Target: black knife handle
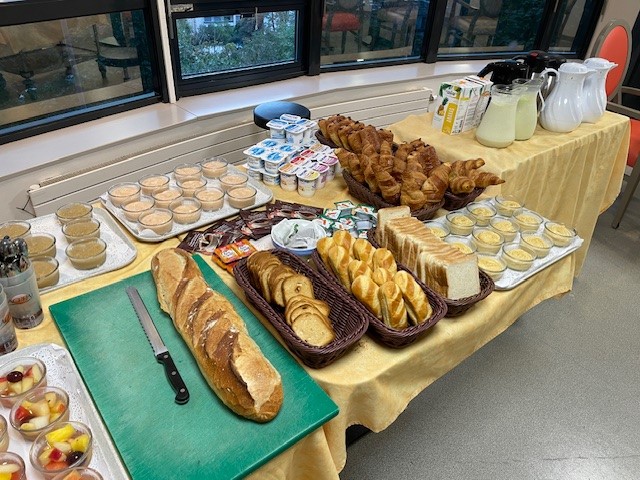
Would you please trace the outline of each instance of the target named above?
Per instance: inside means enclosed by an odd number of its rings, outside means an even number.
[[[156,357],[158,362],[163,364],[166,375],[172,387],[176,393],[175,400],[176,404],[184,404],[188,402],[189,398],[189,393],[186,386],[177,369],[169,353],[165,352]]]

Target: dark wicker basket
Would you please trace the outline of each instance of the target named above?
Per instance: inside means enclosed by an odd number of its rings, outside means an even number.
[[[255,288],[250,281],[249,271],[245,259],[240,260],[234,268],[233,273],[238,284],[244,291],[249,300],[267,319],[279,333],[290,350],[301,359],[303,363],[312,368],[321,368],[330,364],[346,353],[350,347],[362,337],[368,328],[368,321],[357,309],[356,302],[339,289],[335,285],[310,267],[296,256],[283,250],[273,250],[272,253],[283,263],[310,278],[313,284],[316,298],[326,301],[330,306],[330,314],[329,318],[333,326],[336,336],[335,340],[323,347],[312,346],[298,337],[287,323],[284,317],[284,309],[278,306],[269,304]]]
[[[478,294],[460,299],[454,300],[443,297],[447,307],[446,317],[455,317],[461,315],[474,305],[485,298],[495,289],[495,285],[492,279],[486,273],[479,269],[479,275],[480,291]],[[380,246],[375,239],[375,229],[370,229],[367,233],[368,240],[377,248]]]
[[[335,149],[340,147],[337,145],[332,141],[323,135],[321,131],[317,130],[315,134],[317,140],[322,144],[330,147]]]
[[[476,187],[474,190],[467,194],[454,194],[448,190],[445,192],[443,208],[450,211],[459,209],[464,207],[476,199],[485,189],[485,188]]]
[[[378,209],[396,206],[385,201],[381,196],[374,193],[366,186],[355,180],[353,176],[348,171],[343,170],[342,174],[351,195],[364,203],[375,206]],[[424,221],[432,218],[438,210],[444,203],[444,199],[440,202],[429,206],[422,209],[411,212],[412,216]]]
[[[432,309],[432,314],[426,321],[419,325],[409,327],[402,330],[398,330],[392,329],[374,315],[360,302],[352,295],[348,293],[321,259],[317,251],[313,251],[312,258],[318,271],[341,289],[344,294],[349,296],[356,305],[357,309],[365,316],[369,322],[369,328],[368,333],[377,341],[387,346],[394,348],[401,348],[414,342],[419,339],[421,335],[443,318],[447,311],[447,307],[444,298],[425,285],[411,272],[403,266],[398,263],[398,269],[405,270],[412,275],[427,296]]]

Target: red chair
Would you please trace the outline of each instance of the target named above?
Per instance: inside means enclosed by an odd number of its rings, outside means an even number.
[[[607,106],[608,110],[625,115],[629,117],[631,130],[630,143],[627,159],[627,164],[632,170],[622,194],[621,203],[612,222],[612,227],[617,229],[640,181],[640,163],[638,159],[640,155],[640,111],[622,105],[622,94],[640,96],[640,89],[623,86],[622,84],[626,76],[630,61],[632,46],[632,40],[631,31],[627,23],[622,20],[612,20],[600,33],[591,52],[591,57],[601,57],[618,64],[619,65],[608,73],[606,83],[606,90],[609,102]]]
[[[341,53],[345,52],[347,36],[348,31],[354,34],[358,53],[361,49],[361,35],[363,12],[363,0],[326,0],[325,5],[326,10],[323,18],[322,27],[324,34],[324,38],[327,49],[331,52],[331,32],[342,32],[341,47]]]

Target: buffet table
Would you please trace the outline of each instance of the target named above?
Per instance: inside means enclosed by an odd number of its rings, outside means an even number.
[[[350,425],[360,424],[375,432],[386,429],[420,392],[513,324],[522,314],[544,300],[571,291],[574,276],[582,265],[598,214],[612,202],[619,189],[623,173],[629,132],[627,119],[608,113],[601,123],[582,127],[575,133],[560,136],[541,131],[531,144],[518,144],[501,151],[486,148],[461,136],[444,138],[430,130],[430,117],[411,117],[393,126],[393,132],[405,140],[420,136],[435,146],[444,159],[482,157],[487,160],[487,169],[503,175],[507,181],[502,191],[516,193],[531,207],[548,217],[575,224],[585,243],[581,250],[559,261],[512,290],[495,292],[459,317],[442,319],[419,341],[402,349],[393,349],[382,346],[366,335],[342,358],[322,369],[305,368],[309,374],[330,396],[340,409],[339,415],[257,470],[250,478],[336,479],[346,463],[345,431]],[[179,239],[173,238],[158,244],[134,242],[138,250],[137,258],[126,267],[43,295],[42,300],[47,313],[44,322],[33,330],[18,332],[19,347],[42,342],[64,343],[48,311],[48,306],[148,270],[151,256],[160,249],[177,246]],[[339,177],[311,198],[303,198],[275,187],[274,194],[279,199],[325,207],[349,197],[345,182]],[[216,267],[216,272],[241,300],[246,298],[232,276]],[[274,329],[252,308],[267,328],[277,337]],[[500,191],[496,186],[485,194],[492,195]],[[87,336],[92,331],[87,321]]]

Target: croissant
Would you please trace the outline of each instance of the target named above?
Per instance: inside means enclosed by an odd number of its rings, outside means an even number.
[[[413,152],[414,148],[410,145],[412,144],[404,143],[399,145],[395,153],[395,157],[401,160],[406,161],[407,158],[409,154]]]
[[[337,123],[329,123],[327,127],[328,139],[332,141],[333,143],[339,147],[342,147],[342,143],[338,134],[338,129],[340,128]]]
[[[418,210],[424,206],[428,201],[427,195],[419,189],[414,190],[410,190],[402,189],[400,196],[400,204],[408,206],[412,212],[413,211]]]
[[[350,152],[352,154],[348,158],[348,169],[351,174],[357,182],[364,183],[365,181],[364,172],[361,165],[359,156]]]
[[[391,175],[398,179],[401,178],[402,175],[406,169],[407,165],[406,162],[399,157],[395,155],[393,166],[391,171]]]
[[[492,185],[498,185],[503,183],[506,181],[501,178],[493,173],[489,172],[482,172],[474,170],[469,173],[470,177],[475,183],[477,187],[485,188]]]
[[[400,198],[401,185],[390,173],[385,170],[378,170],[374,173],[383,198],[387,202],[396,205]]]
[[[421,190],[427,197],[427,203],[437,203],[441,201],[445,192],[449,185],[449,176],[452,168],[447,164],[442,164],[431,170],[428,179],[423,183]]]
[[[348,136],[348,140],[349,150],[356,153],[361,153],[363,148],[362,141],[360,136],[359,131],[354,129]]]
[[[340,146],[347,149],[350,149],[350,146],[348,137],[349,135],[352,131],[352,126],[348,125],[345,125],[338,128],[338,136],[340,140]]]
[[[371,145],[377,154],[379,152],[381,144],[380,137],[374,126],[368,126],[363,129],[360,132],[361,137],[363,145]],[[364,146],[363,151],[364,153]]]
[[[380,193],[380,188],[378,183],[376,177],[375,171],[379,168],[375,159],[370,157],[367,159],[361,154],[361,164],[366,163],[366,165],[363,170],[364,177],[367,184],[372,193]]]
[[[450,191],[455,194],[464,194],[469,193],[474,190],[475,186],[475,182],[466,176],[454,176],[450,177],[449,187]]]
[[[327,128],[329,121],[326,119],[319,119],[318,122],[318,126],[322,134],[325,138],[328,138],[328,132]]]
[[[377,131],[378,135],[381,140],[382,141],[386,141],[390,143],[393,143],[393,139],[394,137],[393,133],[389,130],[384,129],[380,129],[378,130]]]

